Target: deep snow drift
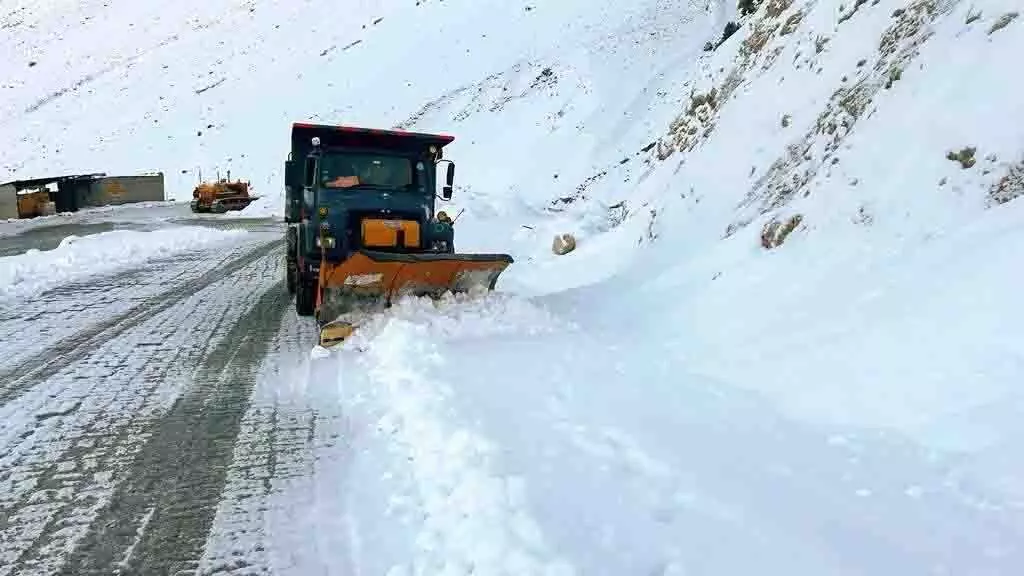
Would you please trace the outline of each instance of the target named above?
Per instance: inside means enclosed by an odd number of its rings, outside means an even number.
[[[1024,225],[1024,108],[1016,71],[1024,33],[1015,0],[764,1],[719,45],[735,5],[664,0],[525,2],[356,2],[335,18],[334,3],[176,2],[155,17],[135,3],[84,4],[79,14],[15,12],[4,20],[15,41],[2,49],[37,66],[14,69],[1,96],[3,134],[30,134],[0,150],[0,165],[33,172],[50,162],[69,169],[148,169],[159,163],[188,191],[198,166],[252,179],[267,199],[246,213],[273,213],[290,121],[306,120],[441,131],[457,136],[446,155],[458,163],[455,201],[441,207],[458,215],[456,249],[509,252],[517,259],[491,297],[432,305],[408,302],[373,322],[347,345],[265,387],[312,410],[345,409],[337,443],[313,447],[324,476],[277,487],[276,504],[290,512],[252,523],[277,536],[278,571],[356,567],[366,573],[729,574],[743,572],[806,574],[1010,574],[1024,564],[1024,459],[1017,448],[1024,433],[1024,310],[1018,294]],[[103,38],[73,57],[43,40],[45,32],[66,29]],[[34,123],[69,131],[59,151],[35,154],[47,140]],[[550,253],[551,237],[563,231],[576,234],[578,250],[560,258]],[[70,57],[78,82],[37,72],[62,68]],[[91,62],[111,50],[125,52],[120,61]],[[318,537],[294,535],[300,525]]]

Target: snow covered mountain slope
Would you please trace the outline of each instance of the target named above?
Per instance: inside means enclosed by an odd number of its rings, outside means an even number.
[[[665,326],[684,326],[691,366],[779,398],[802,416],[827,421],[896,428],[944,446],[978,446],[1019,430],[1021,333],[1024,310],[1012,287],[1022,279],[1016,257],[1022,245],[1020,202],[1009,201],[1023,192],[1024,137],[1016,126],[1024,117],[1024,107],[1007,73],[1024,41],[1024,29],[1014,25],[1013,1],[976,4],[931,1],[862,3],[840,10],[834,3],[768,2],[715,56],[696,93],[714,97],[690,108],[659,142],[673,172],[652,178],[650,195],[662,201],[654,230],[661,248],[646,252],[633,271],[669,270],[645,285],[631,302],[678,300],[671,310],[630,307],[629,317],[646,316]]]
[[[659,204],[652,229],[659,247],[645,252],[632,271],[669,270],[642,287],[640,303],[674,296],[674,323],[692,334],[694,360],[732,371],[753,362],[740,380],[779,391],[799,402],[828,390],[839,395],[807,406],[807,415],[843,417],[848,420],[893,425],[919,422],[974,401],[987,402],[1016,391],[1012,376],[1019,368],[1019,349],[1014,343],[1022,309],[1009,288],[1019,280],[1013,257],[1019,245],[1020,205],[1002,202],[1021,192],[1020,173],[1024,141],[1015,126],[1024,110],[1005,76],[1023,39],[1021,28],[990,31],[1012,3],[981,6],[951,3],[865,4],[848,20],[831,4],[769,3],[715,54],[693,105],[661,140],[663,152],[693,146],[668,157],[642,189]],[[637,274],[624,274],[616,289],[636,282]],[[965,162],[946,158],[963,150],[974,156]],[[990,16],[966,25],[977,9]],[[651,310],[663,323],[666,309]],[[715,91],[711,103],[699,98]]]
[[[453,154],[462,160],[464,189],[455,202],[470,208],[459,232],[472,249],[510,249],[521,260],[505,275],[505,289],[522,294],[549,294],[608,278],[608,282],[555,300],[575,303],[586,321],[643,327],[644,337],[677,341],[693,367],[776,398],[800,416],[830,422],[896,428],[944,446],[974,445],[995,422],[969,416],[1000,404],[1007,425],[1017,415],[1023,309],[1013,292],[1021,277],[1015,259],[1021,244],[1021,206],[1013,200],[1024,192],[1024,137],[1018,127],[1024,111],[1012,73],[1024,34],[1011,0],[971,3],[931,0],[845,3],[770,0],[739,21],[742,27],[712,52],[675,60],[678,51],[663,49],[650,54],[621,39],[605,53],[603,44],[563,48],[550,68],[556,97],[523,99],[515,109],[483,110],[479,102],[499,102],[506,88],[493,79],[461,89],[425,106],[413,125],[424,130],[453,126],[468,144],[456,142]],[[478,143],[497,133],[502,157],[519,154],[530,168],[503,179],[488,161],[495,149]],[[552,233],[575,232],[580,249],[562,258],[548,252]],[[726,19],[716,13],[691,27],[690,37],[703,39],[702,26]]]

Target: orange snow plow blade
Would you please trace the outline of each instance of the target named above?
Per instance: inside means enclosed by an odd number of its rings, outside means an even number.
[[[480,254],[396,253],[362,250],[356,252],[346,261],[339,263],[322,262],[320,270],[320,298],[318,304],[317,316],[321,326],[321,345],[330,346],[340,343],[350,336],[355,327],[352,322],[338,318],[345,314],[372,312],[384,309],[397,299],[406,296],[429,296],[437,298],[448,292],[461,293],[476,290],[493,290],[499,275],[514,261],[510,256],[503,254]]]

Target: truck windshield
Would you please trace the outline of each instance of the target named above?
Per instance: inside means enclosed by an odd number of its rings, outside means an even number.
[[[359,154],[324,155],[320,164],[321,185],[326,188],[349,188],[359,186],[366,186],[396,188],[405,188],[413,185],[412,163],[409,158],[398,156]]]

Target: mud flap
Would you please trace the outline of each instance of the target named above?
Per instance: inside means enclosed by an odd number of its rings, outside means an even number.
[[[506,254],[396,253],[363,250],[355,252],[348,260],[338,264],[322,262],[320,272],[320,299],[317,315],[321,328],[321,345],[327,347],[341,343],[353,333],[356,327],[354,323],[340,318],[344,315],[365,314],[383,310],[397,299],[408,296],[427,296],[438,298],[447,293],[458,293],[493,290],[499,276],[514,260]]]

